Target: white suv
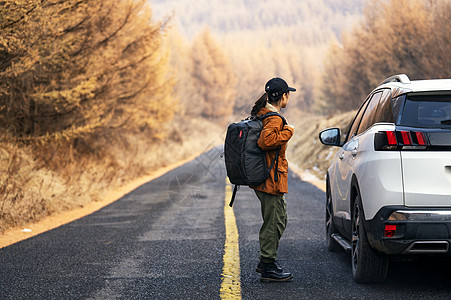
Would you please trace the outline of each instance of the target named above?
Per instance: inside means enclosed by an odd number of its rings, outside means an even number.
[[[327,172],[326,213],[327,247],[333,252],[341,247],[351,252],[352,270],[355,282],[379,282],[385,280],[390,255],[415,255],[428,254],[449,255],[451,236],[451,79],[412,81],[404,74],[388,78],[372,91],[360,108],[349,128],[347,134],[342,136],[338,127],[324,130],[318,135],[323,144],[340,147]]]

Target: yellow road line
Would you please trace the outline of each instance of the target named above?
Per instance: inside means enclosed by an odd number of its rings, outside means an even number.
[[[239,237],[234,212],[228,205],[232,195],[232,187],[228,179],[226,179],[224,212],[225,220],[226,237],[223,260],[224,262],[220,294],[221,299],[241,299],[240,269],[239,246]]]

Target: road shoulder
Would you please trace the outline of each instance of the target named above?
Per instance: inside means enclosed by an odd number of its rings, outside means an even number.
[[[309,183],[315,186],[319,189],[325,192],[326,190],[326,184],[325,180],[322,180],[317,177],[309,172],[308,170],[304,170],[295,164],[291,162],[290,161],[289,166],[290,170],[300,177],[301,180]]]

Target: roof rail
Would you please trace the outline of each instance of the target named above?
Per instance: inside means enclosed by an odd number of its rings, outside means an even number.
[[[410,84],[411,82],[409,78],[406,74],[398,74],[385,79],[384,81],[380,83],[380,85],[392,82],[398,82],[406,84]]]

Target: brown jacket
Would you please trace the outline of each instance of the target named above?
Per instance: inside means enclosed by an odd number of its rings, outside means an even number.
[[[278,165],[278,181],[276,182],[274,178],[275,172],[275,164],[271,171],[270,175],[264,183],[256,187],[252,187],[253,189],[275,195],[282,195],[288,192],[287,176],[288,170],[288,163],[286,157],[286,153],[287,143],[294,133],[294,129],[290,126],[284,125],[282,119],[276,115],[263,119],[263,129],[260,135],[258,142],[259,147],[266,151],[266,163],[269,168],[276,155],[278,146],[282,147],[279,152]],[[262,108],[258,114],[259,115],[263,115],[271,111],[266,108]]]

